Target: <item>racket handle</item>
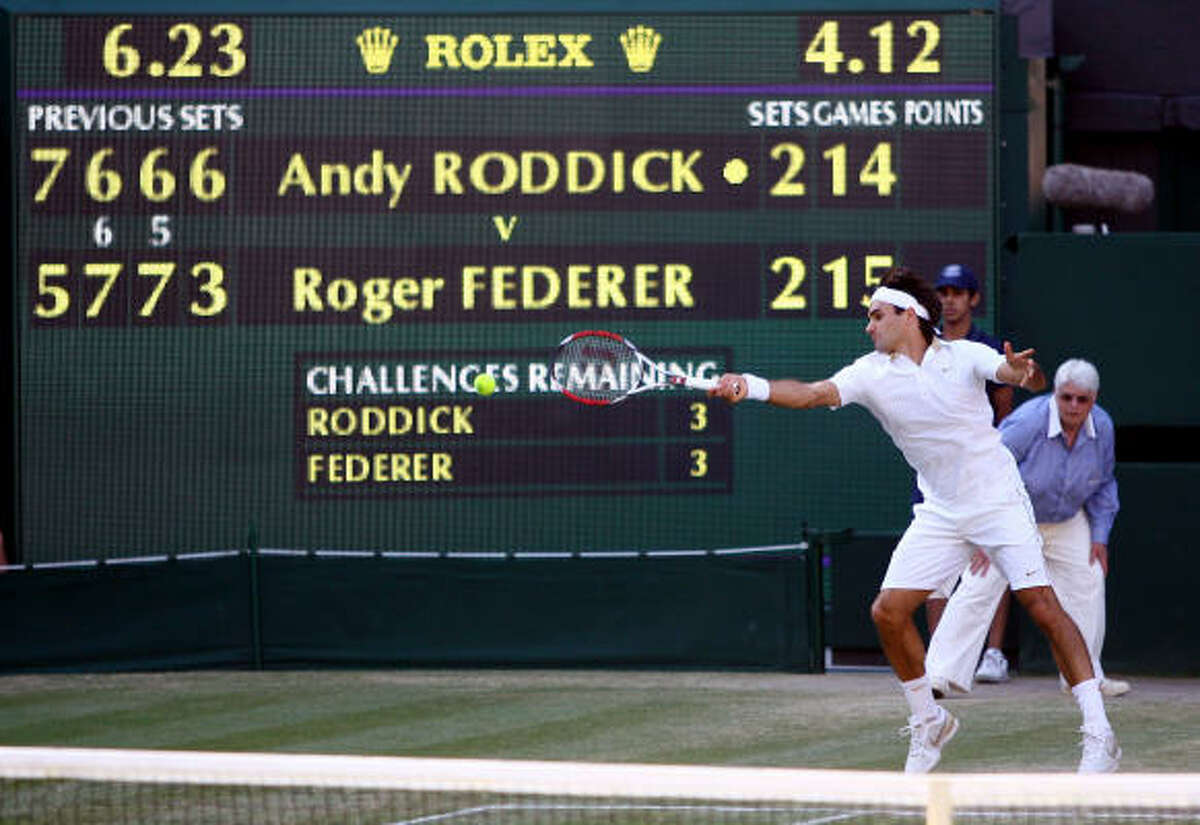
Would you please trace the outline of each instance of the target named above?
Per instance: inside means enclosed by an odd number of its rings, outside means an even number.
[[[718,383],[716,379],[693,377],[685,377],[683,383],[688,388],[701,391],[707,391],[716,387]]]

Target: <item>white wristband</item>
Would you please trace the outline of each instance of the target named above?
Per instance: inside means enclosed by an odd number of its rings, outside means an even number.
[[[746,381],[747,387],[747,398],[751,400],[762,401],[764,402],[768,400],[770,395],[770,383],[767,379],[748,373],[743,373],[742,378]]]

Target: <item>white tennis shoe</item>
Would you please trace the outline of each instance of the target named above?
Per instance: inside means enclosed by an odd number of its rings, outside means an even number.
[[[1111,698],[1121,696],[1131,691],[1132,687],[1130,682],[1118,679],[1111,679],[1106,677],[1100,680],[1100,691],[1103,696]],[[1071,688],[1066,681],[1060,674],[1059,680],[1061,693],[1067,694],[1071,694]]]
[[[1090,731],[1086,728],[1080,728],[1083,738],[1081,743],[1082,747],[1082,754],[1077,773],[1111,773],[1117,770],[1122,754],[1122,750],[1117,743],[1115,735],[1111,729],[1100,731]]]
[[[1111,679],[1107,677],[1101,680],[1100,689],[1101,693],[1106,697],[1115,697],[1123,695],[1131,691],[1131,685],[1128,681],[1117,679]]]
[[[901,735],[911,735],[910,745],[905,767],[905,773],[929,773],[940,761],[942,748],[953,738],[959,727],[959,721],[942,707],[937,706],[938,714],[929,719],[921,721],[909,716],[909,725],[900,731]]]
[[[1002,651],[995,648],[988,648],[985,652],[975,674],[975,680],[982,683],[1001,683],[1009,680],[1009,664]]]

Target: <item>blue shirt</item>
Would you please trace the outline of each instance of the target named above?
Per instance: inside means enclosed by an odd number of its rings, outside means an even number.
[[[1082,508],[1089,522],[1092,541],[1107,544],[1112,525],[1119,508],[1117,485],[1114,475],[1115,457],[1114,425],[1110,417],[1099,405],[1094,407],[1081,428],[1073,447],[1068,450],[1052,392],[1030,399],[1015,409],[999,426],[1003,442],[1013,453],[1033,504],[1036,520],[1040,523],[1062,522],[1072,517]]]

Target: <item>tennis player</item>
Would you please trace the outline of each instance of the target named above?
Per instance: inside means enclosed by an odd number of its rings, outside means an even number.
[[[910,745],[905,771],[927,773],[939,762],[943,746],[957,733],[958,720],[936,702],[924,666],[925,650],[912,616],[932,590],[965,567],[975,546],[980,547],[1007,578],[1014,593],[1047,638],[1060,669],[1069,683],[1082,712],[1083,749],[1079,773],[1115,771],[1121,756],[1084,640],[1050,588],[1032,507],[1015,462],[993,425],[984,383],[989,380],[1039,390],[1046,382],[1029,349],[1018,353],[1005,341],[1003,356],[985,345],[965,340],[945,341],[934,336],[941,306],[932,285],[902,266],[891,270],[869,302],[867,331],[875,348],[824,381],[768,380],[752,374],[724,374],[710,394],[736,404],[748,398],[795,409],[861,404],[875,416],[917,474],[924,501],[914,507],[914,518],[894,551],[871,611],[886,655],[908,701]]]

